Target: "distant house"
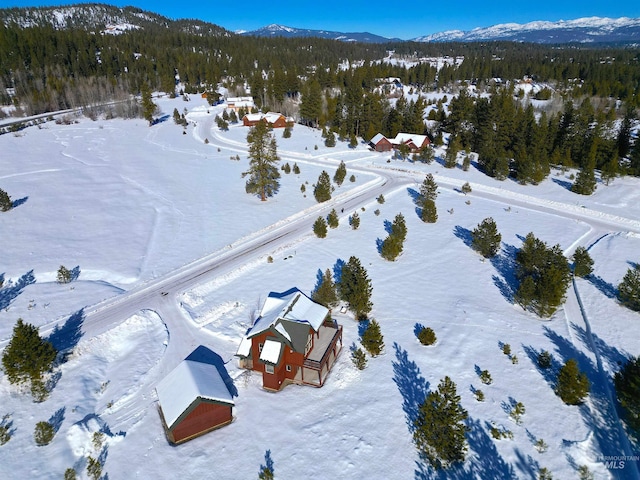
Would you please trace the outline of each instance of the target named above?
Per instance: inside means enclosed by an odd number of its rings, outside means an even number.
[[[283,128],[287,126],[287,122],[292,120],[287,118],[280,113],[270,112],[266,113],[254,113],[246,114],[243,118],[243,125],[251,127],[256,125],[258,122],[262,121],[266,122],[269,127],[274,128]]]
[[[385,152],[393,150],[393,144],[385,136],[380,133],[378,133],[371,139],[369,143],[372,148],[376,151],[381,152]]]
[[[263,377],[263,389],[278,391],[289,383],[310,385],[319,387],[323,385],[342,348],[342,327],[332,320],[329,309],[314,302],[296,287],[281,293],[271,292],[265,301],[258,318],[242,339],[236,355],[239,359],[240,367],[261,372]]]
[[[408,133],[398,133],[395,138],[389,139],[380,133],[373,137],[369,143],[371,147],[376,151],[381,152],[391,151],[393,149],[397,149],[403,144],[409,147],[410,152],[414,153],[419,151],[424,147],[431,143],[428,136]]]
[[[246,111],[251,111],[255,107],[254,102],[252,97],[248,96],[242,97],[228,97],[226,100],[227,104],[226,108],[237,112],[241,109],[244,109]]]
[[[221,358],[209,350],[201,346],[184,360],[157,385],[156,390],[158,396],[160,416],[168,439],[172,444],[180,444],[228,424],[233,421],[232,410],[234,404],[232,392],[233,385],[221,362],[210,359]],[[227,380],[223,379],[219,369],[222,368]]]

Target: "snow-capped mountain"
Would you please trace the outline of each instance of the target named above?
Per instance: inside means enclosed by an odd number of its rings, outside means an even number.
[[[119,7],[103,4],[78,4],[73,5],[50,7],[36,7],[0,9],[0,23],[7,24],[16,24],[24,28],[39,26],[51,26],[57,29],[80,28],[92,31],[99,31],[106,34],[121,34],[132,30],[157,28],[178,30],[200,35],[227,35],[231,33],[220,26],[198,20],[172,20],[161,15],[134,7]]]
[[[562,20],[554,22],[548,21],[536,21],[523,24],[511,23],[495,25],[490,27],[476,28],[469,31],[451,30],[416,38],[412,41],[423,42],[501,40],[510,41],[544,43],[568,43],[575,42],[580,43],[611,42],[640,42],[640,18],[630,18],[624,17],[615,19],[596,17],[589,17],[566,21]]]
[[[365,32],[358,32],[346,33],[333,31],[304,29],[295,28],[276,24],[271,24],[256,30],[251,31],[237,32],[248,36],[271,37],[309,37],[330,39],[351,42],[376,43],[383,43],[395,41],[399,41],[399,39],[392,39]]]

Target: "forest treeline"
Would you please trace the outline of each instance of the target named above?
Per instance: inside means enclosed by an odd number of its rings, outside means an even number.
[[[619,159],[633,153],[630,128],[640,103],[640,49],[628,47],[567,45],[557,46],[504,42],[367,44],[312,38],[261,38],[237,35],[217,26],[194,20],[173,21],[128,7],[118,10],[146,17],[143,28],[133,28],[118,35],[103,34],[105,25],[90,29],[78,14],[73,24],[61,29],[33,18],[28,29],[14,20],[25,13],[20,9],[0,9],[0,104],[16,104],[28,115],[122,100],[140,93],[144,86],[174,95],[178,78],[185,93],[209,91],[214,99],[217,86],[222,84],[232,94],[251,93],[258,108],[278,110],[309,126],[328,128],[344,139],[359,137],[368,140],[379,132],[391,137],[402,131],[428,134],[437,141],[443,133],[450,133],[449,149],[477,152],[479,165],[487,174],[500,178],[512,176],[525,183],[537,183],[547,176],[550,164],[602,170],[612,178],[619,172],[640,175],[640,154],[632,155],[631,164],[620,164]],[[380,87],[380,79],[393,77],[418,92],[438,91],[451,93],[446,110],[441,103],[430,113],[431,131],[427,131],[424,119],[427,103],[424,99],[389,101],[389,93]],[[557,111],[537,112],[513,90],[513,80],[525,78],[551,87],[540,93],[559,101]],[[421,58],[451,58],[437,70],[430,62],[409,62]],[[463,85],[472,84],[488,96],[465,95]],[[391,54],[408,62],[382,61]],[[98,7],[108,12],[115,7],[93,5],[93,15]],[[31,9],[43,18],[45,10]]]

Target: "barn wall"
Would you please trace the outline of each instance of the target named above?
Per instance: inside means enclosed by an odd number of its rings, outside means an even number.
[[[172,429],[174,442],[178,443],[184,440],[198,435],[232,420],[232,407],[228,405],[223,405],[200,401],[198,405],[181,421]]]

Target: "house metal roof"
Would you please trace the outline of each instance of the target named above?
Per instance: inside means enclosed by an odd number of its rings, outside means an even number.
[[[171,429],[187,409],[199,398],[213,401],[233,406],[234,402],[228,388],[217,369],[215,365],[189,360],[184,360],[159,383],[156,388],[158,398],[167,427]]]

